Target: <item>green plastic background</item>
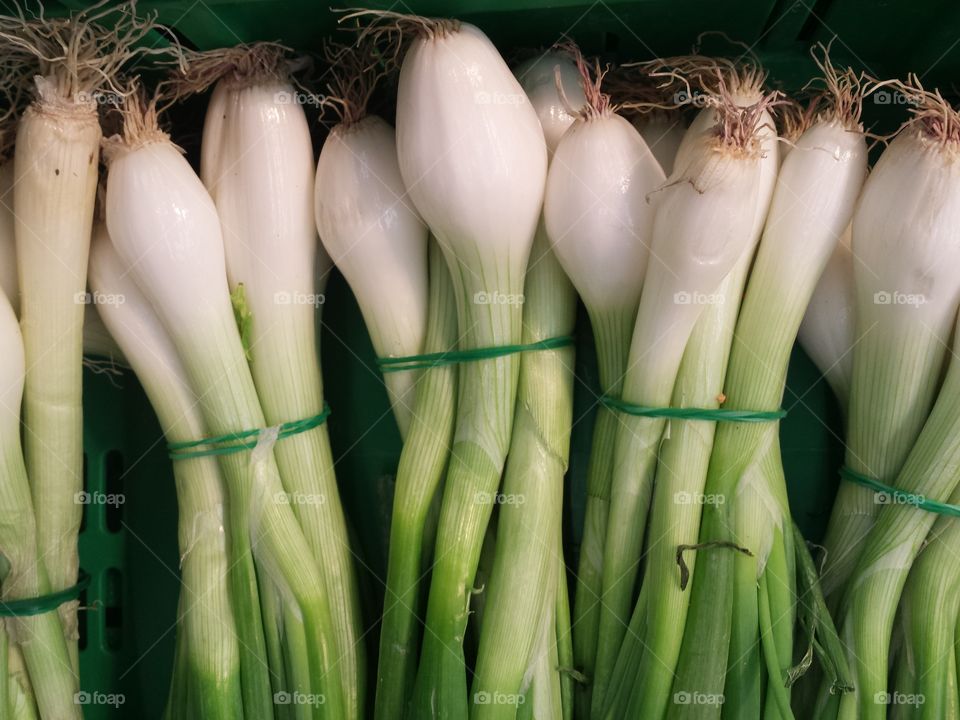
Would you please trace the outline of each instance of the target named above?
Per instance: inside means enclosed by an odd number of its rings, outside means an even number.
[[[587,51],[623,59],[688,52],[702,30],[718,30],[750,46],[770,70],[773,81],[788,88],[801,86],[815,71],[808,54],[810,44],[837,36],[833,48],[834,61],[868,69],[881,78],[914,69],[928,85],[949,89],[960,72],[960,49],[954,28],[960,26],[960,3],[844,0],[714,2],[709,0],[609,0],[592,3],[573,0],[449,0],[414,0],[368,6],[457,17],[480,25],[505,52],[522,47],[547,46],[568,34]],[[81,564],[92,576],[82,623],[81,680],[86,690],[124,694],[123,707],[87,706],[86,718],[160,718],[164,705],[172,659],[179,582],[175,498],[170,464],[163,450],[160,429],[134,377],[85,372],[84,379],[88,491],[123,492],[127,500],[118,514],[109,517],[104,506],[88,506],[80,542]],[[400,444],[361,315],[343,279],[333,273],[323,309],[323,367],[332,414],[330,428],[341,491],[354,532],[371,618],[375,616],[382,589],[393,477]],[[820,538],[837,484],[836,470],[842,459],[839,411],[825,383],[804,353],[795,350],[783,405],[790,413],[781,426],[782,451],[794,514],[809,539]],[[211,0],[176,0],[169,2],[140,2],[141,10],[158,10],[160,21],[175,28],[183,42],[204,50],[254,40],[280,40],[299,50],[317,50],[320,40],[336,30],[326,3]],[[578,323],[575,421],[565,522],[570,558],[575,556],[581,521],[585,474],[596,396],[597,376],[588,323],[582,309]],[[195,152],[203,104],[192,106],[192,124],[175,127],[175,140]],[[865,111],[867,122],[889,128],[902,109],[872,106]],[[48,13],[62,13],[87,2],[46,3]]]

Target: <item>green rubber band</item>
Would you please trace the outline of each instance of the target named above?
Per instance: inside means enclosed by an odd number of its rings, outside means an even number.
[[[29,617],[43,614],[56,610],[65,603],[75,599],[89,586],[91,578],[88,574],[81,571],[79,575],[77,584],[69,588],[34,598],[20,599],[5,601],[0,601],[0,617]]]
[[[226,455],[246,451],[255,447],[262,429],[253,429],[199,440],[168,443],[167,447],[169,456],[173,460],[181,460],[202,457]],[[309,418],[285,423],[279,426],[278,440],[305,432],[323,424],[332,412],[326,403],[323,410],[318,414]]]
[[[840,476],[846,480],[891,497],[899,504],[907,504],[932,513],[953,517],[960,517],[960,506],[930,500],[920,495],[905,492],[889,486],[874,478],[854,471],[846,466],[842,466],[839,471]]]
[[[783,409],[772,411],[753,411],[718,408],[676,407],[651,407],[633,404],[603,394],[600,399],[603,405],[609,409],[637,417],[664,418],[709,421],[724,422],[771,422],[780,420],[786,416],[787,412]]]
[[[572,345],[574,341],[573,336],[560,336],[530,343],[447,351],[402,357],[383,357],[376,359],[382,373],[386,373],[433,368],[437,366],[484,360],[525,352],[555,349]]]

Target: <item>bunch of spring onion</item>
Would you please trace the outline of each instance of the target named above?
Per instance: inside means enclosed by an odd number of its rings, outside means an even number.
[[[97,93],[115,91],[112,78],[134,54],[132,47],[154,27],[152,21],[136,18],[132,3],[110,8],[99,6],[64,19],[0,17],[0,41],[6,49],[33,56],[34,99],[19,121],[14,162],[13,201],[20,316],[27,370],[23,398],[25,462],[36,507],[37,545],[46,566],[52,590],[63,590],[77,583],[79,561],[77,543],[82,507],[74,498],[82,489],[82,422],[81,389],[83,323],[88,255],[96,189],[101,134],[97,111]],[[73,665],[77,669],[77,600],[60,607]]]
[[[577,56],[583,86],[589,91],[575,121],[558,145],[549,175],[544,210],[546,228],[558,258],[588,309],[596,347],[602,393],[619,394],[650,247],[653,212],[647,196],[664,183],[664,173],[638,131],[623,118],[599,88],[603,75],[597,67],[592,78],[583,59]],[[598,408],[588,471],[584,527],[573,610],[574,663],[580,672],[592,677],[599,618],[603,548],[606,533],[614,444],[618,426],[617,416],[603,405]],[[577,705],[583,714],[589,707],[589,685],[578,685]]]
[[[209,457],[186,458],[173,464],[178,496],[180,564],[182,588],[178,624],[176,662],[168,707],[171,717],[244,718],[241,688],[239,640],[228,589],[221,579],[229,575],[223,480],[215,457]],[[89,270],[91,291],[118,300],[96,306],[111,335],[122,345],[124,355],[144,388],[159,419],[165,437],[174,442],[192,440],[207,435],[198,404],[198,396],[189,383],[182,363],[158,316],[138,288],[114,248],[103,224],[99,224],[94,231]]]
[[[786,677],[792,661],[794,602],[794,544],[779,452],[777,423],[743,424],[729,421],[718,427],[705,491],[725,501],[706,506],[699,543],[732,543],[740,552],[714,549],[698,559],[691,603],[674,691],[721,696],[748,714],[787,717],[791,715]],[[866,173],[866,146],[859,120],[862,97],[861,80],[851,70],[839,75],[824,58],[825,103],[784,161],[737,322],[724,389],[727,409],[773,411],[782,403],[789,355],[809,298],[825,265],[851,217]],[[687,706],[680,715],[693,711]]]
[[[315,285],[315,267],[321,262],[329,271],[329,262],[319,244],[313,217],[314,193],[313,153],[307,119],[289,75],[293,65],[284,48],[271,42],[187,55],[179,84],[196,90],[216,82],[206,114],[201,149],[201,179],[215,202],[222,230],[228,282],[235,301],[250,318],[245,349],[267,425],[295,422],[323,413],[324,405],[316,319],[324,300]],[[323,579],[322,588],[329,604],[334,637],[333,656],[343,687],[346,719],[363,717],[366,664],[356,571],[335,478],[327,424],[285,439],[274,450],[284,489]]]
[[[775,96],[764,96],[750,73],[750,82],[739,82],[731,94],[725,86],[740,76],[733,72],[729,79],[718,68],[715,101],[694,120],[678,152],[673,172],[663,187],[649,197],[655,205],[651,247],[621,393],[623,402],[657,408],[670,406],[680,365],[693,331],[710,300],[718,298],[726,277],[750,254],[758,236],[758,217],[763,218],[775,175],[776,140],[767,123],[767,106]],[[661,417],[642,417],[620,413],[614,454],[610,509],[603,555],[601,606],[596,665],[592,681],[592,714],[601,717],[608,700],[606,694],[630,618],[657,462],[657,453],[667,422]],[[722,304],[736,302],[739,292],[731,298],[723,297]]]
[[[303,699],[294,709],[297,714],[345,718],[350,700],[344,698],[342,658],[337,654],[342,630],[333,623],[331,608],[336,593],[330,590],[288,493],[298,466],[285,465],[286,476],[279,468],[273,451],[294,438],[278,438],[278,426],[269,429],[231,303],[221,224],[214,201],[182,155],[157,124],[155,105],[132,93],[125,100],[123,133],[107,141],[106,224],[123,273],[129,273],[159,318],[181,362],[189,386],[196,389],[204,429],[216,437],[257,430],[256,445],[239,452],[216,452],[225,488],[225,530],[228,540],[228,588],[239,644],[240,683],[244,717],[273,717],[275,704],[291,696]]]
[[[397,151],[401,174],[411,199],[444,253],[456,295],[460,349],[475,349],[518,344],[522,338],[522,297],[525,272],[542,203],[547,161],[543,130],[522,89],[491,42],[477,28],[460,22],[377,13],[369,32],[401,31],[410,37],[401,65],[397,97]],[[499,486],[512,431],[520,359],[517,353],[463,364],[460,368],[453,444],[444,484],[421,656],[412,698],[412,716],[461,718],[467,715],[467,680],[463,644],[481,546]]]
[[[956,575],[946,544],[951,538],[945,518],[939,522],[914,574],[911,569],[938,516],[915,507],[918,501],[956,502],[960,456],[960,370],[955,353],[940,345],[955,331],[959,291],[955,271],[960,261],[960,243],[952,229],[960,211],[960,178],[954,161],[960,139],[960,115],[936,92],[926,92],[913,77],[908,84],[896,84],[915,101],[908,119],[874,167],[853,220],[852,236],[858,324],[850,405],[847,465],[853,472],[871,477],[894,489],[885,496],[850,482],[840,487],[827,541],[849,543],[831,546],[840,556],[826,567],[825,582],[842,591],[837,618],[856,679],[854,692],[838,700],[821,687],[819,709],[837,717],[883,718],[888,712],[891,656],[897,644],[893,629],[898,609],[904,614],[906,634],[895,682],[897,690],[925,699],[927,691],[934,705],[923,710],[930,717],[945,717],[956,704],[956,673],[948,659],[952,654],[957,609],[936,602],[952,594]],[[878,398],[879,378],[893,377],[909,368],[909,385]],[[892,476],[871,471],[871,460],[896,469]],[[863,398],[875,398],[868,418]],[[940,372],[946,359],[946,375],[941,384]],[[899,603],[909,576],[910,587]],[[889,297],[879,288],[889,285]]]
[[[320,238],[335,264],[347,280],[359,304],[376,352],[384,359],[445,351],[456,347],[456,319],[450,279],[438,248],[432,243],[428,288],[428,231],[409,198],[400,172],[394,129],[380,117],[367,113],[367,104],[378,81],[393,68],[379,65],[373,55],[377,45],[368,39],[361,39],[353,49],[328,43],[324,51],[334,80],[328,84],[328,99],[340,120],[326,135],[317,166],[314,193],[314,214]],[[423,371],[385,366],[384,380],[404,443],[397,473],[377,676],[375,715],[380,718],[402,717],[412,686],[419,644],[420,580],[425,567],[425,542],[429,546],[427,517],[447,462],[453,426],[456,370],[451,367],[428,368]]]
[[[523,354],[521,358],[516,412],[506,471],[504,475],[489,574],[484,580],[482,619],[478,618],[480,640],[471,693],[471,718],[513,717],[523,704],[535,717],[561,717],[572,711],[572,683],[558,668],[571,666],[569,602],[561,535],[564,477],[567,468],[572,417],[573,355],[568,347]],[[542,221],[536,234],[526,277],[523,300],[523,343],[531,343],[572,334],[576,296],[563,270]],[[541,120],[549,154],[554,157],[565,126],[569,127],[584,109],[564,106],[572,98],[584,100],[579,69],[565,53],[549,52],[517,68],[516,74]]]

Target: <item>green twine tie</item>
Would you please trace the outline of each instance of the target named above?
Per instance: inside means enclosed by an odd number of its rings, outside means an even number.
[[[632,404],[617,398],[604,395],[600,399],[601,403],[609,409],[633,416],[639,417],[693,420],[724,422],[744,422],[748,423],[777,421],[785,417],[787,413],[785,409],[780,409],[772,411],[755,411],[718,408],[676,407],[654,407]]]
[[[90,585],[90,575],[81,571],[79,575],[77,584],[69,588],[33,598],[0,601],[0,617],[29,617],[43,614],[57,610],[62,605],[77,598]]]
[[[525,344],[518,344],[431,353],[401,357],[383,357],[376,359],[382,373],[386,373],[433,368],[437,366],[485,360],[525,352],[551,350],[571,345],[575,339],[571,336],[560,336]]]
[[[960,506],[949,504],[927,499],[923,496],[905,492],[885,484],[877,479],[854,471],[846,466],[842,466],[839,471],[841,477],[846,480],[870,489],[877,493],[889,497],[897,504],[911,505],[928,512],[953,517],[960,517]]]
[[[226,455],[246,451],[255,447],[262,429],[253,429],[197,440],[172,443],[167,444],[169,457],[173,460],[179,460],[202,457]],[[304,419],[281,424],[279,428],[278,440],[302,433],[322,425],[331,413],[329,406],[325,404],[323,410],[317,415]]]

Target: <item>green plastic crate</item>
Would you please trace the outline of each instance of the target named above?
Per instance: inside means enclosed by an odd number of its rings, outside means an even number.
[[[860,0],[775,0],[723,3],[706,0],[609,0],[591,3],[578,0],[448,0],[414,0],[366,5],[402,11],[456,17],[478,24],[507,54],[518,48],[549,45],[568,34],[588,52],[629,59],[688,52],[702,30],[716,30],[749,45],[771,72],[772,80],[788,88],[801,86],[815,71],[808,52],[812,43],[836,37],[833,60],[869,70],[880,77],[916,70],[927,85],[952,89],[952,79],[960,74],[960,46],[952,29],[960,25],[960,4],[890,0],[881,4]],[[159,426],[134,376],[84,372],[86,489],[125,495],[126,502],[116,511],[101,505],[87,506],[80,543],[81,565],[92,577],[81,616],[81,682],[85,691],[123,694],[122,706],[88,705],[87,718],[159,718],[163,712],[172,664],[179,579],[174,484]],[[375,619],[382,596],[393,477],[401,445],[360,313],[342,278],[333,273],[323,309],[323,361],[328,400],[333,409],[330,428],[342,496],[354,532],[370,622]],[[809,539],[821,537],[837,485],[836,470],[843,456],[839,411],[826,384],[807,357],[797,348],[792,359],[784,405],[790,412],[781,425],[781,441],[792,511]],[[172,0],[168,2],[140,2],[141,11],[158,10],[160,21],[174,28],[185,44],[204,49],[257,40],[278,40],[304,51],[317,49],[322,38],[336,32],[336,22],[324,3],[217,0]],[[575,557],[582,518],[584,483],[598,382],[588,322],[581,308],[577,329],[577,387],[565,523],[569,559]],[[174,127],[175,136],[195,157],[204,100],[183,111],[192,121]],[[869,106],[864,115],[868,122],[891,128],[899,108]],[[69,1],[47,4],[48,12],[64,12],[90,4]],[[705,50],[730,52],[730,45],[709,37]],[[375,659],[376,633],[369,634],[371,657]]]

